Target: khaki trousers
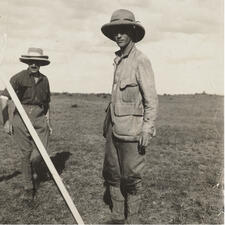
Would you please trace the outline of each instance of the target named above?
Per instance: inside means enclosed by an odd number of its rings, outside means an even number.
[[[126,194],[133,194],[140,193],[142,186],[142,178],[144,173],[145,161],[145,155],[139,154],[138,149],[138,142],[131,142],[123,141],[113,136],[112,131],[112,126],[110,122],[107,132],[106,136],[105,153],[103,169],[102,173],[105,180],[105,184],[121,188],[121,191],[125,197]]]
[[[13,121],[14,137],[14,139],[16,143],[19,147],[21,154],[22,171],[24,182],[24,188],[27,189],[31,189],[33,188],[32,179],[32,175],[34,168],[43,160],[33,140],[28,131],[19,114],[15,113]],[[40,109],[41,110],[39,106],[26,106],[25,109],[37,133],[45,148],[47,149],[48,145],[49,135],[49,130],[47,125],[46,118],[44,114],[40,113]]]

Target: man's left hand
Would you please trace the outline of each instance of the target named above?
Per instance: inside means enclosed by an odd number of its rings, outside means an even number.
[[[142,132],[139,139],[139,146],[142,147],[147,147],[149,143],[151,138],[152,138],[152,135],[146,132]]]
[[[52,127],[49,120],[47,120],[47,125],[49,130],[49,134],[52,135],[53,131]]]
[[[48,126],[49,130],[49,134],[52,135],[53,131],[52,127],[50,126]]]

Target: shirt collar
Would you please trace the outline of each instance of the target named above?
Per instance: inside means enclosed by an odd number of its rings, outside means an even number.
[[[123,55],[121,50],[115,52],[116,56],[118,56],[124,58],[128,56],[133,48],[134,46],[135,48],[135,43],[131,43],[131,44],[127,46],[128,47],[124,50]]]
[[[27,69],[27,73],[30,78],[34,76],[31,75],[33,74],[29,72],[29,69]],[[39,80],[42,80],[43,78],[42,74],[39,72],[41,71],[37,72],[40,74]]]

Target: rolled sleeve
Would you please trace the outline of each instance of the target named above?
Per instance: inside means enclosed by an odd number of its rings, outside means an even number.
[[[154,77],[154,75],[151,64],[148,58],[144,56],[139,57],[138,67],[137,80],[138,80],[143,100],[144,110],[144,115],[143,132],[152,133],[154,133],[153,132],[155,128],[155,121],[157,116],[158,106],[158,97],[156,91]]]
[[[10,98],[10,96],[6,88],[5,88],[1,94],[1,95],[5,97]]]

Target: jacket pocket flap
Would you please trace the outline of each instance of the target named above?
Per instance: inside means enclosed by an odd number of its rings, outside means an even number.
[[[139,116],[143,116],[144,112],[143,107],[137,107],[136,105],[132,104],[126,104],[116,103],[115,106],[115,115],[118,116],[127,116],[132,115]]]
[[[128,86],[133,87],[137,86],[137,83],[135,81],[131,80],[121,80],[120,83],[120,88],[123,89]]]

